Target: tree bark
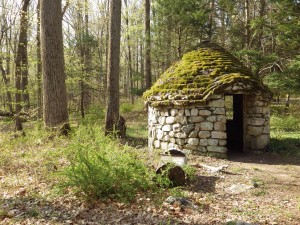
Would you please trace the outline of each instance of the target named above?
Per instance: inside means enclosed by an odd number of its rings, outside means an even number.
[[[211,41],[212,41],[213,31],[213,22],[215,7],[215,0],[212,0],[210,3],[210,12],[209,17],[208,32],[208,40]]]
[[[127,9],[126,14],[125,21],[127,29],[127,38],[128,56],[128,64],[129,82],[129,92],[131,103],[134,104],[134,100],[133,87],[134,86],[133,81],[133,76],[132,59],[131,45],[130,40],[131,42],[129,31],[129,16],[128,9],[127,0],[124,1]]]
[[[107,88],[108,92],[107,97],[107,109],[106,113],[105,134],[108,135],[121,135],[120,133],[119,122],[120,118],[119,113],[119,75],[120,53],[120,42],[121,20],[121,0],[110,0],[110,17],[109,40],[108,65],[108,75]]]
[[[151,87],[152,80],[151,73],[151,55],[150,57],[151,52],[151,48],[150,29],[150,0],[145,0],[145,41],[145,56],[144,60],[145,60],[144,66],[145,70],[145,88],[148,89]]]
[[[64,68],[63,38],[62,33],[62,11],[61,0],[41,0],[40,6],[41,20],[41,49],[43,76],[43,114],[45,126],[49,128],[59,128],[64,133],[68,131],[69,127],[68,121],[67,100],[65,79],[66,79]]]
[[[9,112],[12,113],[13,113],[12,100],[11,92],[9,90],[9,85],[10,81],[8,77],[7,78],[8,71],[4,69],[3,64],[3,60],[1,56],[0,59],[0,68],[2,76],[2,78],[4,83],[6,95],[6,102],[9,108]]]
[[[37,65],[36,69],[37,79],[37,86],[38,84],[37,91],[37,103],[38,113],[37,117],[38,119],[42,119],[42,107],[43,109],[42,100],[42,73],[41,54],[41,49],[40,30],[40,0],[38,0],[37,9],[37,34],[36,38],[37,42]]]
[[[245,24],[245,48],[248,49],[250,48],[250,19],[249,4],[249,0],[245,0],[244,5]]]
[[[27,45],[28,41],[27,39],[28,17],[27,12],[28,14],[28,7],[31,0],[22,0],[22,6],[20,14],[20,29],[19,38],[16,56],[15,63],[16,70],[15,73],[15,86],[16,90],[15,99],[15,114],[16,112],[15,121],[15,129],[19,131],[23,129],[21,119],[19,118],[19,114],[22,109],[22,99],[23,97],[24,107],[28,109],[29,107],[29,96],[26,90],[28,85],[28,66]]]

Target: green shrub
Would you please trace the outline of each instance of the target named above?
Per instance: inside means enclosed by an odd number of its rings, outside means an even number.
[[[110,139],[104,136],[102,130],[97,126],[80,126],[75,134],[73,141],[68,148],[76,154],[70,156],[70,165],[64,172],[65,179],[64,186],[74,187],[77,192],[82,193],[88,199],[115,198],[124,201],[132,201],[137,193],[137,192],[149,189],[152,184],[151,179],[151,174],[136,152],[128,147],[119,145],[116,141]]]
[[[100,124],[100,122],[104,120],[105,116],[105,108],[104,106],[96,105],[92,105],[87,112],[85,117],[83,121],[84,124]]]
[[[125,102],[121,104],[120,108],[120,112],[123,113],[127,113],[132,112],[134,108],[132,104],[127,102]]]
[[[143,102],[142,98],[139,98],[135,99],[134,104],[133,105],[130,101],[126,100],[123,100],[121,104],[120,105],[120,113],[123,114],[129,113],[135,111],[139,112],[143,110],[145,108],[144,101]]]
[[[272,116],[271,119],[271,126],[273,129],[285,131],[300,131],[300,118],[295,117],[290,115],[291,116],[286,116],[280,117]]]
[[[288,112],[288,108],[284,105],[271,105],[271,115],[277,116],[281,116],[286,114]]]
[[[287,107],[284,105],[271,105],[271,115],[278,116],[289,116],[287,115],[295,116],[300,115],[300,105],[298,104],[292,104],[288,107]]]

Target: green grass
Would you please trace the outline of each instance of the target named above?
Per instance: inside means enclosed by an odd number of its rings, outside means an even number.
[[[278,105],[276,105],[271,107],[272,116],[270,121],[271,133],[271,141],[269,145],[269,150],[277,154],[284,155],[300,157],[300,124],[299,105],[293,105],[288,108]]]
[[[287,132],[299,132],[300,134],[300,118],[290,115],[288,116],[272,116],[271,119],[270,123],[271,125],[271,129],[276,131],[277,130],[281,130]]]

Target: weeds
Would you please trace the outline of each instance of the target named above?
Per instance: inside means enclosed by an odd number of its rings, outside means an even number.
[[[80,126],[77,131],[76,131],[68,148],[70,152],[74,152],[74,155],[70,153],[70,166],[63,172],[66,179],[64,186],[74,187],[78,193],[82,192],[87,199],[114,198],[124,201],[132,201],[138,192],[149,189],[152,184],[150,172],[140,158],[138,154],[128,147],[119,145],[117,142],[105,137],[101,129],[97,126]]]

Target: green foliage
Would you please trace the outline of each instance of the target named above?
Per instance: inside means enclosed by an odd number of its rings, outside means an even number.
[[[187,164],[183,166],[183,169],[185,173],[187,181],[190,182],[195,180],[196,178],[196,168]]]
[[[70,165],[64,172],[65,180],[64,185],[67,186],[74,187],[77,192],[82,194],[88,199],[115,198],[124,201],[133,201],[137,192],[146,190],[150,188],[152,184],[151,178],[151,174],[141,159],[139,155],[128,147],[119,145],[117,142],[105,137],[99,126],[80,126],[74,135],[68,148],[76,154],[70,157]]]
[[[86,115],[82,122],[84,123],[82,124],[98,124],[100,126],[101,122],[102,124],[105,117],[105,107],[101,105],[95,105],[97,104],[90,106],[87,112],[86,111]]]
[[[289,107],[285,107],[284,105],[271,105],[271,114],[272,114],[270,122],[271,130],[271,140],[269,146],[269,150],[272,152],[283,155],[289,155],[300,156],[300,150],[299,152],[300,142],[299,140],[300,136],[300,121],[299,112],[300,112],[298,104],[293,104]]]
[[[300,118],[297,118],[291,115],[287,116],[283,116],[279,117],[273,116],[271,118],[271,128],[275,128],[278,130],[286,131],[287,132],[291,132],[300,131]]]
[[[169,195],[174,197],[187,198],[187,195],[183,188],[184,187],[173,187],[175,188],[171,188],[169,191]]]
[[[120,112],[123,113],[129,113],[133,111],[133,105],[132,104],[128,102],[125,102],[121,104],[120,107]]]
[[[131,93],[136,96],[142,96],[145,91],[145,89],[141,88],[132,88]]]
[[[137,99],[133,105],[131,102],[127,101],[122,101],[121,105],[120,106],[120,110],[121,114],[123,114],[130,113],[136,111],[140,111],[144,109],[142,108],[146,107],[144,105],[144,103],[141,98]]]
[[[272,105],[271,108],[271,115],[276,116],[282,116],[286,114],[288,109],[285,105]]]

